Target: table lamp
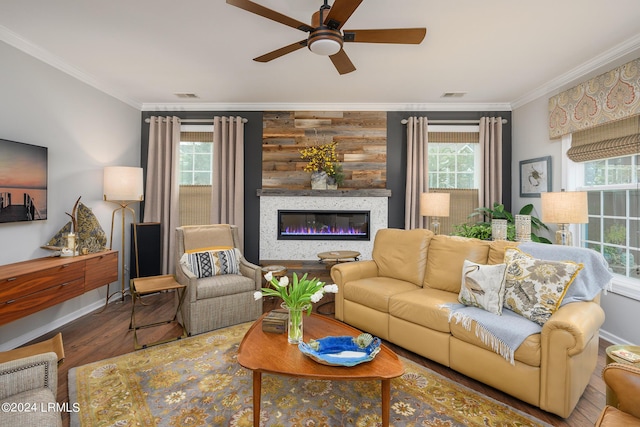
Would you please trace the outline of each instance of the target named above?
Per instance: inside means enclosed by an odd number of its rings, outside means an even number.
[[[432,217],[431,228],[434,234],[438,235],[440,232],[440,224],[438,220],[439,217],[448,217],[450,212],[450,193],[437,193],[433,192],[431,193],[421,193],[420,198],[420,215]]]
[[[556,232],[556,243],[560,245],[573,246],[572,234],[568,227],[571,224],[579,224],[588,223],[588,215],[587,192],[562,192],[545,192],[541,193],[541,197],[542,211],[541,220],[546,223],[553,223],[558,224],[558,229]]]
[[[115,166],[115,167],[104,167],[104,200],[117,204],[119,206],[112,212],[112,217],[110,243],[110,249],[112,249],[113,243],[114,223],[115,217],[117,212],[121,212],[122,225],[121,248],[121,290],[109,295],[108,289],[106,303],[115,294],[120,293],[123,302],[125,295],[125,220],[127,210],[131,212],[133,225],[136,223],[135,212],[129,205],[143,200],[143,169],[136,167],[125,167]],[[137,237],[136,228],[134,225],[134,247],[137,248]]]

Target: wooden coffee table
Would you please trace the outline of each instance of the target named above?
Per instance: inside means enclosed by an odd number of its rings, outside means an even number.
[[[244,337],[239,347],[238,358],[240,365],[253,371],[253,427],[259,427],[261,399],[261,383],[262,373],[267,373],[312,379],[335,380],[381,380],[382,426],[388,426],[390,415],[390,380],[400,376],[405,372],[403,364],[392,350],[383,345],[374,360],[351,367],[329,366],[318,363],[303,354],[297,346],[287,343],[287,334],[275,334],[262,331],[262,320],[266,314],[254,323]],[[314,313],[304,317],[304,341],[331,336],[359,336],[362,332],[341,322]]]

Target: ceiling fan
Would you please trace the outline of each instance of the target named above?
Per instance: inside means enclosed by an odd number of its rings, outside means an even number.
[[[253,59],[259,62],[268,62],[307,46],[312,52],[329,57],[339,73],[344,74],[355,71],[355,67],[343,49],[343,42],[375,43],[420,44],[426,35],[426,28],[378,29],[356,30],[341,30],[344,24],[364,0],[335,0],[332,6],[328,6],[328,0],[324,0],[324,4],[312,16],[311,25],[306,24],[258,4],[248,0],[226,0],[227,3],[253,13],[310,34],[307,38],[283,47]]]

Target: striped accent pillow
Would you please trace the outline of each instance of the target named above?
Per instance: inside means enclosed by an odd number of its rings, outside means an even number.
[[[233,274],[239,274],[240,254],[239,249],[233,248],[224,250],[208,250],[196,252],[186,253],[181,257],[180,263],[186,267],[190,271],[198,278],[210,277],[218,275]]]

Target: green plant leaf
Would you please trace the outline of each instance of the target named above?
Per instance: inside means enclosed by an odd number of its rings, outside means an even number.
[[[524,206],[523,206],[519,212],[520,215],[531,215],[531,213],[533,210],[533,204],[528,204]]]

